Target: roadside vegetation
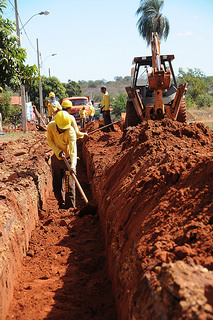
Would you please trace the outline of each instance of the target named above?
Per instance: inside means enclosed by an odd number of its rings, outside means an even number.
[[[27,53],[25,49],[21,48],[20,44],[19,39],[15,34],[16,27],[14,22],[3,18],[3,12],[6,7],[6,3],[4,1],[0,0],[0,91],[2,92],[9,87],[16,91],[22,85],[29,85],[37,78],[38,74],[38,70],[35,65],[31,66],[25,64]]]
[[[67,83],[62,83],[55,77],[45,78],[47,77],[42,77],[42,84],[44,101],[49,98],[49,91],[55,91],[57,99],[73,96],[82,96],[80,95],[89,96],[97,104],[101,104],[102,96],[100,89],[101,85],[105,85],[111,97],[111,104],[113,108],[113,119],[117,119],[121,117],[121,112],[125,112],[126,106],[126,98],[127,96],[125,88],[126,87],[131,85],[131,77],[129,76],[124,77],[116,76],[113,81],[100,80],[92,81],[93,80],[76,82],[71,80]],[[179,69],[178,78],[177,76],[178,83],[188,83],[188,88],[185,99],[186,99],[187,110],[192,113],[196,110],[205,110],[209,111],[213,106],[213,77],[207,77],[200,69],[189,69],[186,71]],[[10,103],[12,91],[5,91],[0,96],[0,112],[2,113],[4,121],[8,122],[10,116],[21,111],[21,108],[13,108]],[[28,95],[31,101],[39,108],[39,97],[38,84],[35,83],[32,87],[29,88]]]

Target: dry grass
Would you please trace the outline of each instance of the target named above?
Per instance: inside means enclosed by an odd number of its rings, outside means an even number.
[[[212,130],[213,130],[213,106],[209,108],[195,109],[191,109],[187,110],[187,118],[189,123],[192,122],[202,122]]]
[[[24,132],[19,131],[15,131],[13,132],[5,132],[4,135],[0,135],[0,144],[4,142],[13,141],[14,141],[22,137],[26,137],[32,134],[32,132],[22,133]]]

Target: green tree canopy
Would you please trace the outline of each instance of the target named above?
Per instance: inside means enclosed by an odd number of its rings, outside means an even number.
[[[169,32],[169,22],[167,18],[162,15],[161,11],[163,7],[164,3],[164,0],[141,0],[140,5],[136,12],[136,13],[139,17],[139,20],[137,22],[138,30],[143,39],[147,41],[147,45],[151,44],[152,36],[152,32],[157,32],[158,34],[158,38],[160,39],[164,38],[164,40],[166,40],[168,36]]]
[[[44,102],[43,102],[44,104],[45,100],[49,99],[49,94],[52,90],[55,94],[56,96],[56,98],[60,99],[66,97],[66,90],[62,83],[55,77],[48,77],[42,76],[41,79],[43,96]],[[39,87],[37,81],[35,84],[29,87],[28,88],[28,92],[30,100],[37,106],[39,105]]]
[[[26,56],[26,50],[20,47],[18,37],[14,35],[15,29],[14,23],[7,19],[3,19],[2,15],[4,10],[6,6],[6,3],[0,0],[0,85],[3,90],[8,86],[15,90],[15,89],[19,88],[21,84],[25,85],[30,83],[37,75],[37,68],[34,64],[34,66],[25,65]]]
[[[70,80],[68,80],[68,83],[63,83],[64,88],[65,86],[66,92],[66,97],[79,96],[83,95],[82,94],[82,90],[80,84],[74,81]]]
[[[212,103],[212,98],[208,93],[211,86],[211,83],[205,75],[201,70],[196,68],[194,69],[190,69],[186,72],[181,68],[179,69],[178,78],[178,82],[181,83],[188,83],[188,87],[186,97],[186,103],[188,107],[193,106],[191,105],[196,105],[200,108],[206,106],[210,106]]]
[[[126,112],[126,99],[127,95],[123,93],[122,93],[117,96],[116,96],[111,100],[111,104],[113,108],[113,114],[114,114],[116,118],[121,118],[121,112]]]

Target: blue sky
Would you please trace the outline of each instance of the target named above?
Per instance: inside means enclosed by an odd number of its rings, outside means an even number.
[[[27,63],[37,65],[37,55],[36,38],[39,43],[39,49],[43,61],[41,71],[43,75],[48,76],[50,68],[50,76],[55,76],[62,82],[66,82],[70,79],[75,81],[84,80],[113,80],[117,76],[130,76],[131,65],[132,61],[135,56],[151,55],[151,51],[144,40],[139,35],[136,25],[138,18],[135,14],[140,4],[140,0],[109,0],[105,1],[93,0],[45,0],[41,1],[17,0],[19,14],[23,25],[33,15],[42,11],[49,10],[50,14],[46,16],[37,15],[30,20],[25,27],[26,34],[22,30],[21,37],[22,47],[26,48],[28,54]],[[186,72],[188,68],[198,68],[206,74],[213,76],[213,0],[164,0],[163,15],[169,19],[170,27],[170,33],[167,41],[161,41],[161,54],[175,54],[175,59],[173,65],[176,75],[179,68],[183,68]],[[8,4],[5,16],[15,21],[14,0],[6,0]],[[50,56],[56,52],[57,56]]]

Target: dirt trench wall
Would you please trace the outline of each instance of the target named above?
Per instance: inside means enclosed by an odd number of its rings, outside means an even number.
[[[87,140],[83,146],[83,154],[87,167],[88,177],[90,181],[94,198],[98,205],[105,236],[109,271],[112,281],[118,312],[118,318],[123,320],[130,319],[166,319],[213,319],[213,260],[212,256],[213,236],[213,133],[201,124],[193,124],[189,125],[165,120],[161,122],[150,121],[133,128],[129,128],[125,134],[120,133],[117,127],[117,133],[104,133],[98,132]]]
[[[0,270],[0,319],[4,319],[13,294],[14,281],[17,276],[20,265],[23,257],[26,253],[31,235],[32,230],[34,229],[39,218],[39,211],[44,209],[45,198],[49,195],[51,183],[51,175],[50,170],[44,155],[44,149],[40,146],[39,151],[36,156],[33,152],[29,152],[29,145],[36,141],[36,135],[35,137],[14,142],[5,143],[1,144],[0,169],[1,178],[0,187]]]

